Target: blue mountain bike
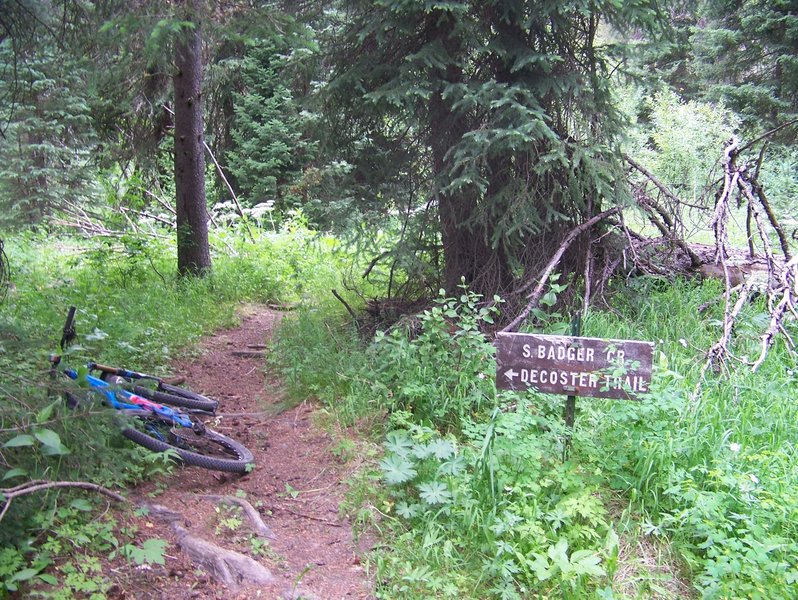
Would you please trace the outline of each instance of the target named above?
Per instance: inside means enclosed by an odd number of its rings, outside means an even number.
[[[103,403],[133,418],[128,420],[121,431],[125,437],[155,452],[171,450],[185,464],[221,471],[243,473],[250,471],[254,462],[252,452],[235,440],[206,428],[200,416],[212,416],[218,405],[216,401],[169,383],[158,377],[126,369],[89,362],[84,369],[77,370],[62,365],[62,355],[50,356],[52,378],[63,376],[77,383],[64,391],[68,406],[74,407],[81,403],[99,398]],[[70,306],[59,346],[63,352],[76,337],[74,321],[76,309]]]

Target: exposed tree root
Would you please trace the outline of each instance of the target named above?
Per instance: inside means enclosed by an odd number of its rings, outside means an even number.
[[[259,563],[246,555],[223,548],[211,542],[190,534],[179,522],[183,518],[181,514],[174,512],[161,505],[145,505],[151,516],[169,524],[177,536],[180,548],[186,553],[193,563],[207,571],[213,578],[234,591],[245,585],[258,584],[267,584],[273,582],[275,578],[269,570]]]
[[[231,355],[234,356],[244,358],[265,358],[265,351],[247,350],[234,350],[236,351],[231,351]]]
[[[223,504],[236,505],[240,506],[247,517],[253,530],[258,535],[270,539],[275,539],[275,536],[271,529],[265,524],[257,510],[252,504],[245,500],[234,496],[224,495],[203,494],[198,496],[204,499],[213,500]]]
[[[274,577],[270,571],[259,563],[246,555],[234,551],[228,550],[201,538],[189,534],[189,532],[175,521],[170,525],[178,537],[178,543],[181,549],[188,555],[192,562],[207,571],[213,578],[222,583],[232,590],[236,590],[243,585],[256,584],[266,584],[274,581]]]

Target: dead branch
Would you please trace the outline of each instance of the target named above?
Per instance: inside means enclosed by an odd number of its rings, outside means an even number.
[[[154,220],[163,224],[173,229],[175,228],[175,223],[162,218],[156,215],[142,211],[135,210],[130,208],[120,207],[122,214],[126,216],[126,212],[131,212],[141,217]]]
[[[0,488],[0,495],[4,500],[4,505],[0,514],[0,522],[4,518],[13,500],[21,496],[30,494],[47,489],[66,488],[75,488],[93,491],[104,495],[121,503],[128,503],[127,499],[119,494],[102,486],[88,482],[70,481],[55,481],[33,480],[17,486],[9,488]]]
[[[355,322],[356,323],[359,321],[357,315],[351,307],[342,296],[338,293],[336,289],[332,288],[331,292],[344,306],[347,310]]]
[[[764,133],[758,137],[751,141],[746,144],[740,148],[739,152],[743,152],[757,143],[762,140],[771,137],[776,133],[783,129],[795,124],[798,123],[798,117],[775,127]]]
[[[122,215],[127,223],[131,230],[138,234],[139,232],[139,228],[136,224],[128,215],[124,207],[119,206],[119,211]]]
[[[623,158],[635,169],[645,176],[649,180],[669,199],[677,204],[683,204],[681,200],[662,183],[658,180],[654,174],[625,154],[622,154]]]
[[[791,258],[788,241],[783,229],[774,214],[765,194],[763,189],[755,178],[746,183],[754,190],[759,201],[771,225],[777,234],[784,257],[788,260]]]
[[[680,236],[676,235],[673,222],[664,210],[652,199],[646,196],[642,190],[635,195],[639,206],[645,210],[651,223],[656,227],[665,238],[669,240],[682,250],[690,259],[692,268],[698,267],[702,262],[700,258]]]
[[[333,522],[326,519],[303,513],[298,512],[284,507],[280,507],[279,509],[292,515],[310,520],[317,521],[332,527],[340,527],[343,526],[339,523]]]
[[[167,203],[164,199],[157,195],[145,189],[144,191],[146,195],[148,195],[157,201],[162,207],[176,217],[176,210]]]
[[[234,350],[236,351],[231,351],[231,355],[236,357],[257,359],[255,358],[264,358],[266,355],[264,351],[248,350]]]
[[[231,195],[233,201],[236,207],[237,212],[241,218],[251,242],[256,242],[240,204],[238,198],[224,173],[215,156],[207,143],[203,139],[203,145],[210,156],[219,174]]]
[[[730,353],[728,348],[737,316],[753,290],[754,282],[750,279],[745,281],[735,303],[731,305],[732,293],[731,269],[726,261],[728,254],[728,223],[731,218],[731,201],[734,194],[747,203],[746,230],[748,238],[749,257],[754,255],[754,225],[767,265],[768,279],[762,291],[767,294],[768,308],[771,318],[768,328],[761,337],[760,355],[752,365],[752,370],[756,371],[762,364],[776,336],[782,333],[792,353],[794,344],[785,326],[785,319],[791,316],[796,317],[796,299],[798,295],[798,262],[790,257],[787,239],[772,210],[763,189],[757,180],[765,152],[760,152],[755,173],[751,175],[746,165],[738,166],[737,159],[741,151],[751,146],[750,142],[741,148],[738,139],[732,138],[725,148],[722,161],[723,171],[723,185],[717,197],[712,223],[716,241],[715,262],[722,266],[726,284],[725,289],[724,328],[722,336],[709,350],[702,375],[711,364],[718,362],[722,364]],[[770,240],[768,225],[777,233],[784,259],[777,258]]]
[[[561,244],[542,272],[534,289],[528,296],[529,302],[522,312],[505,327],[501,330],[502,332],[513,331],[529,314],[538,304],[545,288],[553,271],[566,251],[577,237],[591,228],[596,224],[609,216],[621,212],[617,206],[594,216],[587,221],[575,227],[566,235]],[[534,284],[534,280],[532,280],[520,288],[517,293],[523,293]]]
[[[769,295],[769,304],[771,319],[768,329],[761,337],[761,348],[760,355],[751,368],[755,372],[762,364],[775,337],[779,331],[783,332],[790,345],[795,346],[782,324],[789,311],[794,319],[798,319],[798,311],[796,311],[796,302],[798,302],[798,255],[785,264],[781,277],[781,287]],[[781,294],[779,301],[773,307],[770,302]]]
[[[0,303],[4,300],[11,286],[11,273],[7,256],[4,251],[4,246],[3,241],[0,237]]]
[[[370,262],[362,275],[362,279],[367,279],[371,272],[380,261],[392,253],[389,251],[384,251],[373,258]]]

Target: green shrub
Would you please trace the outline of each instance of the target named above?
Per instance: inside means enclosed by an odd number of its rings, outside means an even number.
[[[357,523],[380,527],[386,550],[374,554],[381,598],[472,597],[618,597],[619,533],[628,527],[671,546],[703,598],[789,597],[798,577],[798,471],[794,440],[798,438],[798,372],[788,346],[780,339],[757,374],[743,365],[729,364],[718,376],[710,370],[698,386],[704,354],[722,331],[722,303],[700,312],[698,307],[721,295],[718,283],[638,278],[614,296],[615,311],[589,312],[583,323],[584,336],[652,340],[656,345],[651,392],[639,401],[579,399],[569,461],[563,462],[563,397],[494,391],[492,344],[477,330],[485,309],[466,291],[460,299],[442,298],[420,317],[420,330],[411,334],[398,328],[380,335],[365,349],[352,329],[329,325],[322,311],[304,313],[283,331],[294,363],[285,367],[299,390],[307,383],[332,411],[348,422],[369,415],[386,434],[382,456],[363,480],[372,488],[381,480],[371,499],[358,487]],[[757,356],[765,308],[756,303],[745,307],[730,350],[733,357]],[[628,506],[629,524],[613,523],[618,501]],[[559,332],[562,324],[555,319],[546,326]],[[795,324],[785,325],[794,336]]]
[[[494,347],[480,331],[481,324],[493,322],[492,316],[498,309],[480,306],[480,297],[464,288],[459,299],[445,297],[442,291],[434,306],[419,316],[422,331],[416,336],[398,326],[388,333],[379,332],[371,348],[372,358],[369,364],[374,376],[373,389],[384,396],[389,410],[410,410],[417,422],[429,424],[437,428],[457,430],[470,415],[492,408],[494,404],[495,390],[492,375],[495,370]]]

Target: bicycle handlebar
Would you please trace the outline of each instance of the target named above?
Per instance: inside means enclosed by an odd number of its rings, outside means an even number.
[[[89,362],[88,367],[90,371],[97,370],[108,374],[120,376],[131,379],[145,379],[157,381],[161,381],[161,379],[154,376],[123,368],[113,367],[93,362]]]

